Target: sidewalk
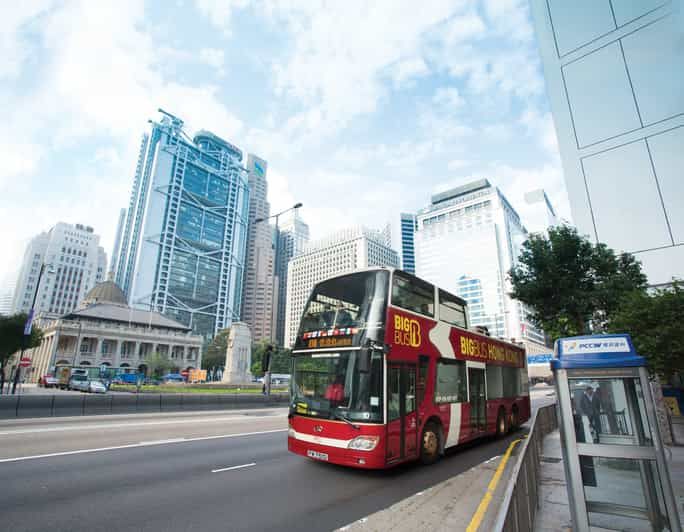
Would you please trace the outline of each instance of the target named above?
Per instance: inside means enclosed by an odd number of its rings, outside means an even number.
[[[535,532],[551,532],[572,530],[565,475],[563,466],[560,433],[556,431],[545,437],[541,463],[540,486],[540,505],[535,526]],[[684,526],[684,454],[684,447],[680,446],[665,447],[665,450],[671,479],[680,517]],[[611,469],[610,474],[616,478],[615,482],[621,489],[610,492],[605,491],[600,492],[604,500],[614,496],[616,503],[631,504],[635,498],[640,498],[639,490],[634,481],[641,482],[628,471]],[[592,530],[617,530],[629,532],[639,530],[651,530],[647,522],[605,515],[605,523],[600,523],[606,528],[592,527]]]
[[[337,532],[383,532],[389,530],[393,532],[414,532],[424,530],[436,532],[450,532],[465,531],[474,516],[503,457],[497,456],[443,482],[399,502],[390,507],[341,528]],[[491,501],[478,529],[482,531],[492,530],[508,480],[517,458],[515,451],[506,464],[496,489],[492,495]]]

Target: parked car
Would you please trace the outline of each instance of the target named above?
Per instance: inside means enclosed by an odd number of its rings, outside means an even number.
[[[46,388],[55,387],[59,387],[59,381],[54,375],[50,374],[46,374],[40,378],[39,382],[39,386],[42,386]]]
[[[186,381],[185,380],[181,374],[175,373],[170,373],[163,376],[163,382],[166,383],[183,383]]]
[[[81,374],[77,374],[70,377],[67,388],[70,390],[88,391],[89,381],[88,376]]]
[[[88,383],[88,391],[92,393],[107,393],[107,388],[105,383],[98,379],[91,379]]]

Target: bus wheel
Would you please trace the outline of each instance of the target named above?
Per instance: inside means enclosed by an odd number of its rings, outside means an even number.
[[[507,430],[506,421],[505,408],[500,408],[498,413],[496,425],[496,434],[498,438],[506,434]]]
[[[510,430],[513,431],[518,429],[519,427],[519,414],[518,407],[514,405],[512,409],[510,421]]]
[[[439,429],[435,423],[428,423],[424,428],[421,440],[420,459],[422,463],[427,465],[435,463],[439,459],[440,443]]]

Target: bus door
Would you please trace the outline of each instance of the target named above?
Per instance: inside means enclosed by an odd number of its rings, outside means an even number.
[[[388,363],[387,384],[387,406],[388,410],[386,458],[387,462],[391,462],[417,456],[417,439],[418,441],[416,410],[416,366],[408,363]]]
[[[485,366],[483,363],[473,362],[467,362],[469,399],[470,407],[470,424],[471,434],[475,435],[486,430],[486,397]]]

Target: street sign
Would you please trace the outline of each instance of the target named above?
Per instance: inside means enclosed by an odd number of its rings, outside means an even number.
[[[31,364],[31,358],[23,357],[20,361],[20,366],[23,367],[29,367]]]

